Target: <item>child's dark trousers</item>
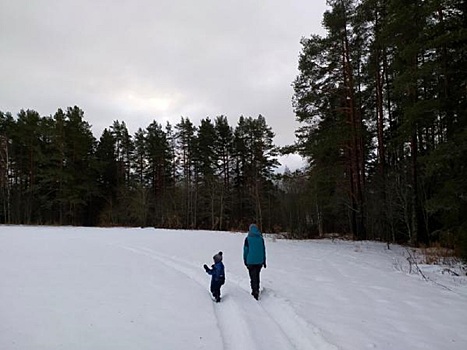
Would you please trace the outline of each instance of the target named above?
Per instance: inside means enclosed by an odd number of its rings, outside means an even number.
[[[211,283],[210,290],[214,298],[218,301],[220,300],[221,290],[222,283],[220,281],[216,281],[212,280]]]

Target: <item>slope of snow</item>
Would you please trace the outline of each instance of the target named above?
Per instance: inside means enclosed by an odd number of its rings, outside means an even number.
[[[146,229],[0,226],[0,349],[10,350],[93,349],[169,349],[173,350],[200,349],[226,350],[257,349],[337,350],[394,349],[467,350],[467,277],[439,273],[441,269],[421,265],[429,281],[409,272],[403,248],[395,246],[387,250],[385,245],[373,242],[289,241],[266,238],[268,267],[262,271],[262,290],[259,302],[249,295],[249,279],[242,260],[243,233]],[[209,292],[209,277],[201,266],[212,263],[212,255],[223,250],[227,281],[222,290],[222,303],[213,303]]]

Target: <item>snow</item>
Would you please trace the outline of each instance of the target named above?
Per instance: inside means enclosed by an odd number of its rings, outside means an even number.
[[[467,277],[445,273],[443,267],[419,266],[426,278],[410,268],[404,248],[373,242],[351,242],[332,240],[291,241],[266,237],[268,268],[262,270],[262,291],[258,302],[250,296],[248,275],[242,260],[242,247],[245,233],[146,229],[57,227],[0,226],[0,350],[105,349],[168,349],[175,350],[198,349],[234,350],[277,349],[319,350],[410,349],[467,350]],[[212,263],[212,255],[223,250],[227,281],[222,290],[222,303],[214,303],[209,292],[210,278],[201,266]]]

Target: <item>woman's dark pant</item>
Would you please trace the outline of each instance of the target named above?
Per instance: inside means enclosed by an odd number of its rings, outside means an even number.
[[[247,266],[249,273],[250,279],[250,283],[253,294],[254,293],[257,295],[259,293],[260,283],[260,273],[262,266],[261,264],[257,265],[249,265]]]

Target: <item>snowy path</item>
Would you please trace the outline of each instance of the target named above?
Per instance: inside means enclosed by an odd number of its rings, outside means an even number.
[[[250,295],[248,274],[242,262],[242,248],[245,234],[202,231],[108,228],[0,226],[0,350],[147,350],[152,349],[193,350],[390,350],[399,349],[422,350],[467,350],[467,277],[444,275],[433,269],[429,274],[437,283],[428,282],[404,269],[404,249],[394,246],[390,251],[382,244],[374,242],[291,241],[266,239],[269,266],[261,272],[262,293],[258,302]],[[204,272],[203,263],[211,264],[213,254],[223,250],[227,281],[222,289],[223,299],[221,303],[213,303],[209,291],[210,277]]]
[[[228,274],[228,282],[223,288],[223,301],[218,304],[213,303],[213,307],[218,323],[225,350],[261,349],[282,350],[290,349],[303,350],[313,349],[318,350],[337,350],[338,348],[326,341],[321,335],[317,328],[310,325],[294,312],[293,308],[269,290],[263,290],[259,301],[254,300],[249,294],[248,280],[234,275]],[[208,284],[206,274],[202,272],[197,264],[178,258],[173,258],[161,252],[157,252],[147,248],[123,246],[122,248],[155,260],[179,272],[185,277],[195,282],[205,289]]]

